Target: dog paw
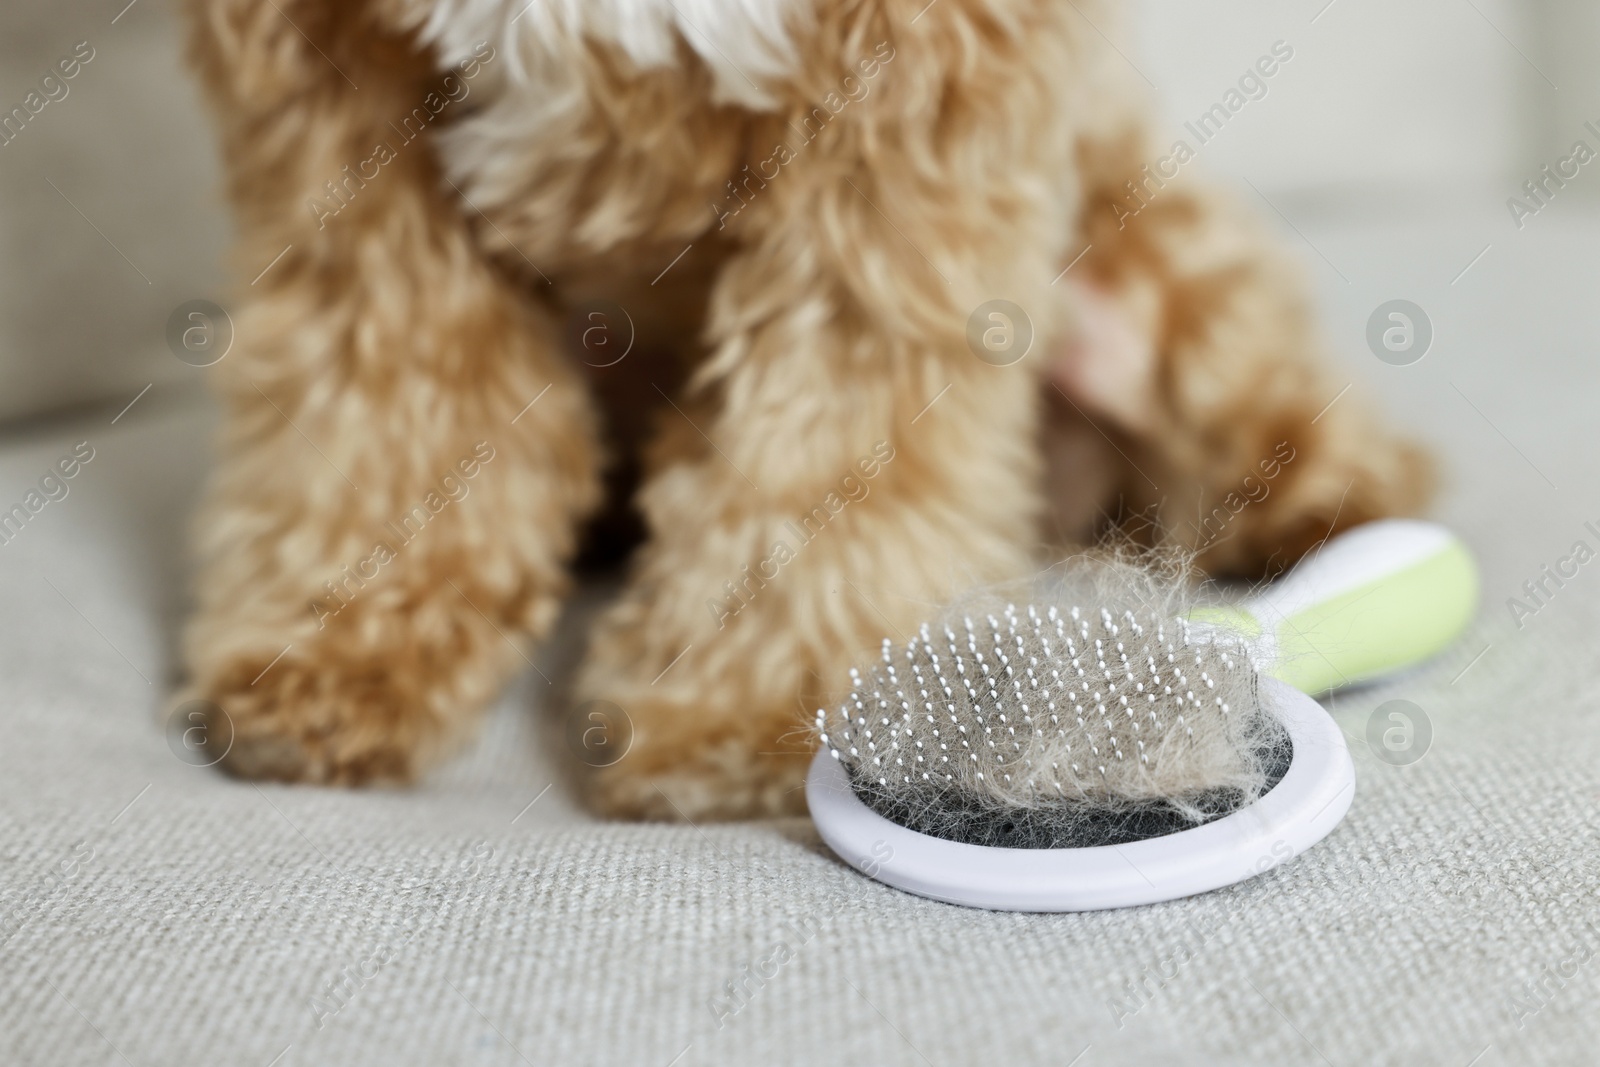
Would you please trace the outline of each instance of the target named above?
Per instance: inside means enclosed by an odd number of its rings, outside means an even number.
[[[792,741],[761,744],[753,737],[703,735],[692,727],[701,710],[659,704],[626,709],[632,740],[625,752],[604,756],[617,762],[588,768],[583,786],[588,805],[596,812],[609,817],[663,821],[726,821],[802,814],[806,811],[803,785],[810,754]],[[580,746],[579,758],[591,762]]]
[[[382,661],[334,662],[324,657],[297,657],[293,648],[273,662],[271,656],[243,657],[186,695],[203,700],[207,754],[228,772],[252,779],[336,785],[401,784],[415,780],[454,732],[444,710],[437,678],[427,678],[415,662]]]

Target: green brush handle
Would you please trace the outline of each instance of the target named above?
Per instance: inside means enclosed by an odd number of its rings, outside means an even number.
[[[1240,605],[1196,614],[1196,621],[1226,625],[1255,639],[1263,672],[1312,695],[1388,675],[1415,665],[1449,646],[1474,617],[1479,594],[1476,564],[1460,539],[1440,525],[1409,520],[1384,520],[1357,527],[1323,544],[1286,575]]]

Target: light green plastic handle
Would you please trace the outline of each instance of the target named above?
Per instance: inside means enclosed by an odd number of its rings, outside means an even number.
[[[1415,665],[1448,647],[1474,618],[1478,597],[1477,567],[1464,544],[1444,526],[1408,520],[1384,520],[1357,527],[1323,544],[1287,575],[1236,608],[1196,615],[1197,621],[1220,623],[1240,630],[1256,641],[1264,672],[1312,695],[1391,674]]]

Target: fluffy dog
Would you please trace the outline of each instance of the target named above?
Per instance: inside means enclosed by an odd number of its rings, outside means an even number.
[[[733,817],[798,809],[805,754],[794,737],[858,650],[911,628],[958,588],[1024,575],[1055,545],[1116,521],[1196,549],[1212,571],[1253,573],[1289,562],[1333,529],[1419,505],[1428,475],[1417,451],[1381,433],[1317,366],[1304,298],[1270,244],[1188,176],[1158,186],[1143,168],[1157,158],[1119,59],[1094,28],[1113,13],[1084,0],[191,0],[192,53],[218,117],[237,227],[236,349],[214,372],[226,410],[220,461],[201,520],[198,605],[185,642],[192,692],[223,710],[234,734],[226,766],[245,776],[341,783],[409,779],[459,737],[556,620],[573,555],[608,493],[634,505],[645,533],[622,593],[595,625],[567,702],[611,701],[632,721],[632,750],[589,782],[599,810],[644,817]]]

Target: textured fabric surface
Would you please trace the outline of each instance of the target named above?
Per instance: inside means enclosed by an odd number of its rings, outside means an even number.
[[[1595,368],[1593,221],[1540,218],[1541,230],[1500,243],[1453,286],[1451,281],[1487,238],[1403,223],[1305,231],[1350,283],[1317,265],[1331,329],[1355,379],[1442,447],[1455,474],[1442,512],[1483,556],[1484,615],[1455,651],[1406,677],[1331,702],[1355,755],[1359,789],[1349,819],[1323,844],[1242,885],[1186,901],[1090,916],[997,915],[925,902],[865,880],[829,855],[805,820],[712,827],[603,825],[582,814],[557,766],[562,727],[542,706],[546,683],[532,671],[505,695],[476,744],[413,792],[347,792],[244,784],[176,759],[160,727],[184,585],[181,536],[203,469],[209,414],[153,392],[113,426],[107,415],[0,443],[0,508],[8,507],[80,440],[96,455],[0,554],[0,1064],[327,1064],[1116,1064],[1587,1064],[1600,1046],[1599,737],[1596,714],[1600,570],[1585,565],[1518,627],[1505,602],[1600,525],[1600,478],[1590,445]],[[1439,338],[1426,360],[1405,369],[1380,365],[1361,344],[1372,308],[1399,295],[1428,307]],[[1411,700],[1432,732],[1420,760],[1396,767],[1367,742],[1374,711],[1391,699]],[[572,660],[572,620],[541,665],[552,674]]]

